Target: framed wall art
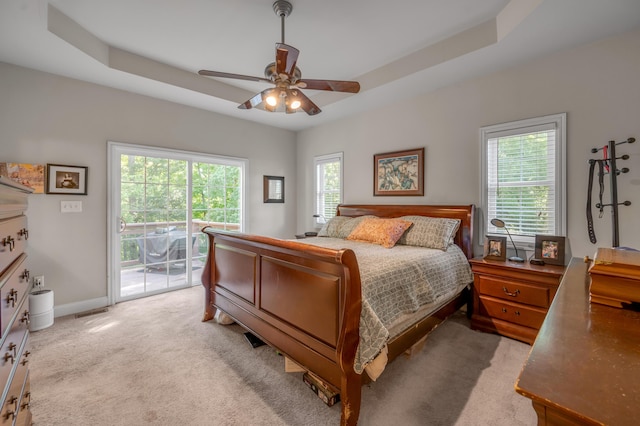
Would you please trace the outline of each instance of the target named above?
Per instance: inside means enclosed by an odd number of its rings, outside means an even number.
[[[506,245],[507,239],[506,237],[496,236],[486,236],[484,243],[484,253],[483,258],[488,260],[492,260],[505,261],[507,249]]]
[[[0,163],[0,175],[5,176],[11,180],[34,189],[33,194],[40,194],[44,193],[45,181],[45,165],[43,164],[6,163]]]
[[[564,265],[565,245],[565,237],[561,236],[541,235],[535,235],[535,258],[543,260],[545,264],[558,265]]]
[[[276,176],[266,176],[266,174],[263,178],[263,193],[264,203],[284,203],[284,177]]]
[[[378,154],[374,154],[374,196],[424,196],[424,148]]]
[[[88,167],[78,166],[73,166],[53,164],[47,164],[46,181],[46,194],[64,194],[87,195],[87,177]]]

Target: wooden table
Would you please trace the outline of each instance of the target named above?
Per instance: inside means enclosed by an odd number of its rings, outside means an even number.
[[[531,399],[538,416],[538,425],[589,425],[593,424],[622,425],[637,424],[640,418],[640,312],[589,303],[589,263],[585,263],[582,259],[574,258],[569,265],[556,295],[515,386],[517,392]]]

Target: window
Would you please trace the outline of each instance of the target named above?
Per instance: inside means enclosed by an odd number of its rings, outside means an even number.
[[[314,224],[320,226],[325,222],[335,216],[338,204],[342,203],[342,169],[343,155],[341,151],[340,153],[331,154],[314,157],[315,171],[315,185],[316,191],[315,214],[319,216],[315,218]]]
[[[566,227],[565,166],[566,138],[566,114],[559,114],[490,126],[481,128],[482,209],[484,216],[481,222],[481,235],[492,234],[505,234],[504,230],[491,225],[491,219],[498,218],[504,221],[517,246],[527,249],[533,249],[536,234],[564,236]]]

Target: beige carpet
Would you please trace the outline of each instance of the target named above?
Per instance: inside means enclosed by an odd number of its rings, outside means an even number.
[[[340,405],[329,408],[302,382],[301,373],[284,373],[284,359],[267,346],[254,349],[247,343],[239,326],[221,326],[212,322],[202,323],[203,287],[193,288],[116,305],[107,312],[80,318],[56,318],[54,326],[31,334],[33,358],[31,362],[32,408],[35,425],[182,425],[338,425],[340,416]],[[360,425],[535,425],[537,420],[529,401],[514,392],[513,384],[529,351],[528,345],[502,337],[470,330],[465,315],[459,313],[433,331],[421,352],[409,359],[402,357],[393,362],[377,382],[364,387]]]

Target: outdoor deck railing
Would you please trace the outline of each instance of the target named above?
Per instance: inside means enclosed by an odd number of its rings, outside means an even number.
[[[133,236],[137,237],[151,232],[155,232],[157,228],[169,228],[174,227],[179,230],[186,230],[187,223],[183,221],[177,221],[173,222],[157,222],[135,223],[127,223],[124,230],[120,234],[123,241],[127,239],[132,239]],[[240,225],[226,223],[205,221],[201,220],[191,220],[191,235],[198,235],[204,227],[211,227],[217,229],[236,231],[240,229]],[[206,240],[200,241],[199,237],[195,239],[192,252],[194,258],[198,256],[200,245],[203,241],[206,245]],[[120,267],[132,266],[140,263],[137,258],[132,260],[123,260]],[[206,249],[204,256],[206,256]]]

